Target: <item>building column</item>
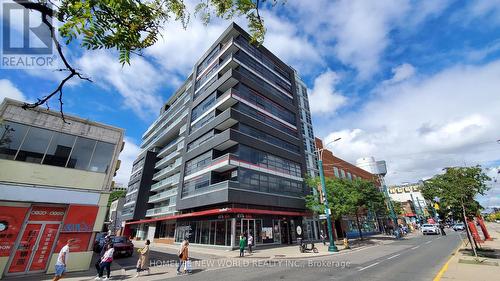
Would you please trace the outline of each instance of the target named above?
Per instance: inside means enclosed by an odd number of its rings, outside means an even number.
[[[233,250],[235,247],[236,231],[236,218],[232,218],[231,221],[231,241],[230,245]]]

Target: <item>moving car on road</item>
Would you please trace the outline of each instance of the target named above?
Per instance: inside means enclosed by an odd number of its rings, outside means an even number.
[[[457,223],[453,226],[453,230],[458,231],[460,230],[461,231],[465,230],[465,226],[464,223]]]
[[[430,234],[434,234],[438,235],[440,232],[439,227],[433,224],[423,224],[421,228],[421,230],[424,236],[425,235]]]

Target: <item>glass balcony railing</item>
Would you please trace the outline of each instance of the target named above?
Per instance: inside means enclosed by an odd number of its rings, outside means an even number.
[[[177,194],[177,188],[174,188],[169,190],[161,192],[155,195],[149,197],[148,203],[154,203],[162,201],[172,196],[178,195]],[[175,198],[173,201],[175,202]],[[171,201],[172,203],[172,200]]]
[[[163,148],[158,152],[157,157],[162,158],[166,156],[169,152],[176,150],[180,151],[183,148],[184,144],[183,139],[184,141],[184,137],[180,137],[172,141]]]
[[[173,206],[166,206],[157,208],[149,209],[148,209],[146,213],[146,217],[158,216],[163,215],[171,214],[175,213],[176,209],[174,204]]]
[[[153,175],[153,180],[157,181],[167,177],[169,175],[180,167],[182,163],[182,159],[180,158],[175,161],[175,162],[168,166],[164,168],[158,172]]]
[[[181,116],[180,116],[173,122],[165,128],[164,127],[170,120],[170,118],[168,119],[161,125],[150,135],[145,139],[141,145],[141,148],[144,148],[153,144],[159,139],[168,133],[184,119],[188,114],[188,110],[184,110]],[[156,134],[161,131],[162,132],[158,135]]]
[[[150,190],[153,191],[159,190],[163,188],[178,184],[180,176],[179,173],[176,174],[160,181],[159,182],[152,185]]]

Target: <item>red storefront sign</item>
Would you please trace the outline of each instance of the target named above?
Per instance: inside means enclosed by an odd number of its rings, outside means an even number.
[[[29,208],[27,207],[20,207],[0,206],[0,257],[6,257],[10,255],[11,250],[14,245],[20,231],[25,218],[27,212]]]
[[[36,241],[42,228],[42,224],[28,224],[25,229],[22,238],[18,247],[16,250],[14,257],[8,271],[9,273],[22,272],[26,271],[30,257],[36,244]]]
[[[98,211],[98,206],[90,206],[74,205],[70,205],[67,216],[64,221],[62,232],[92,232]]]
[[[63,220],[66,208],[65,207],[61,207],[39,206],[33,206],[28,221],[61,221]]]
[[[58,240],[57,246],[55,252],[58,252],[66,244],[69,239],[73,239],[75,240],[69,251],[72,252],[80,252],[88,250],[91,236],[98,211],[98,206],[70,205],[66,217],[64,221],[62,230]]]
[[[44,229],[33,259],[32,263],[30,267],[30,271],[45,270],[47,263],[51,253],[60,224],[46,224]]]

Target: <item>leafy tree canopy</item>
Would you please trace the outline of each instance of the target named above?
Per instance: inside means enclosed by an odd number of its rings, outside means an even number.
[[[459,219],[463,218],[462,204],[465,209],[467,217],[472,218],[478,214],[482,207],[474,198],[478,195],[484,195],[489,188],[485,183],[491,180],[482,170],[481,166],[475,166],[473,167],[455,167],[445,168],[444,173],[435,176],[429,180],[425,181],[422,193],[425,198],[434,202],[439,201],[440,210],[439,211],[440,215],[449,215],[455,219]]]

